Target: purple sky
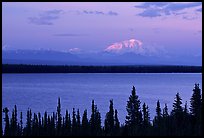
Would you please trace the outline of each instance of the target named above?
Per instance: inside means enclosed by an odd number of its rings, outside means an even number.
[[[186,2],[180,3],[158,2],[155,3],[151,2],[142,3],[138,2],[128,2],[108,3],[102,2],[92,3],[68,2],[64,3],[50,2],[41,3],[35,2],[24,3],[18,2],[3,2],[2,17],[3,38],[2,49],[49,49],[63,51],[67,51],[74,48],[83,50],[84,51],[101,51],[114,43],[132,39],[140,40],[143,44],[152,47],[160,48],[164,49],[170,53],[183,54],[202,55],[202,3],[192,3]]]

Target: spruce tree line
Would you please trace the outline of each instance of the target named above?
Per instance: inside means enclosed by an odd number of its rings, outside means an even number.
[[[20,114],[20,120],[17,120],[17,106],[15,105],[13,110],[11,118],[8,117],[9,110],[7,107],[3,109],[5,126],[2,132],[2,136],[146,136],[150,135],[157,136],[186,136],[190,135],[195,136],[202,136],[202,106],[201,89],[199,88],[199,84],[195,84],[192,96],[190,100],[190,109],[185,101],[185,105],[186,106],[182,107],[182,99],[178,92],[176,95],[174,100],[173,107],[172,111],[170,113],[168,110],[167,104],[165,104],[163,109],[161,109],[160,101],[158,99],[155,110],[156,115],[151,123],[150,119],[150,115],[148,105],[145,103],[141,104],[139,97],[136,93],[135,87],[133,86],[131,95],[129,97],[126,108],[127,114],[125,124],[120,124],[118,117],[118,113],[117,109],[114,109],[113,100],[110,100],[109,110],[106,114],[104,124],[102,127],[101,116],[99,110],[92,99],[91,112],[91,116],[88,120],[88,114],[86,108],[84,111],[82,117],[81,117],[79,109],[72,108],[72,114],[66,110],[65,115],[66,116],[62,116],[61,111],[61,105],[60,98],[58,98],[58,102],[57,111],[53,113],[49,116],[45,110],[44,116],[39,113],[32,113],[31,109],[27,109],[26,122],[24,127],[23,124],[23,116],[21,111]]]
[[[127,65],[122,66],[118,65],[114,66],[89,66],[65,65],[37,65],[17,64],[3,64],[2,67],[2,73],[171,73],[175,72],[186,73],[202,73],[202,66],[173,66],[169,65],[153,66],[138,65],[134,66],[125,66]]]

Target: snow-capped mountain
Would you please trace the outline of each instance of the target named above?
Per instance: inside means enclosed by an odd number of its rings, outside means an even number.
[[[142,44],[144,43],[140,40],[134,39],[128,39],[130,40],[120,41],[122,42],[117,42],[112,44],[106,48],[105,47],[104,52],[106,52],[118,54],[133,53],[141,55],[152,55],[157,53],[158,51],[157,49],[151,46],[152,47]]]
[[[139,40],[133,39],[129,39],[131,40],[127,40],[120,42],[113,43],[113,44],[107,47],[104,51],[108,52],[119,53],[123,53],[132,51],[139,52],[143,52],[144,49],[142,47],[142,42]]]

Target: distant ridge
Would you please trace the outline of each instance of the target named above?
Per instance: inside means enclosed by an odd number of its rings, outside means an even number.
[[[49,65],[80,65],[87,66],[91,65],[95,66],[106,65],[119,65],[117,66],[124,65],[165,65],[163,64],[172,65],[183,65],[202,66],[202,56],[184,56],[180,55],[180,56],[169,55],[157,49],[151,49],[150,47],[144,46],[135,40],[130,39],[129,41],[124,41],[117,43],[115,43],[109,47],[105,51],[93,52],[74,52],[66,51],[42,50],[44,49],[38,50],[27,50],[23,49],[13,50],[2,50],[2,64],[18,64]],[[122,47],[120,50],[120,46]]]

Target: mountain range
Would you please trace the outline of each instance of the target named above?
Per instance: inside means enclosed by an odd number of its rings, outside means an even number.
[[[170,56],[165,53],[165,51],[151,47],[144,46],[140,40],[131,39],[120,42],[115,43],[107,47],[103,51],[95,52],[81,52],[79,48],[73,48],[65,52],[50,50],[40,49],[42,50],[24,50],[20,49],[16,50],[10,50],[2,49],[2,64],[32,64],[55,65],[202,65],[202,58],[198,56],[184,56],[186,57],[181,56],[180,58],[174,56]]]

